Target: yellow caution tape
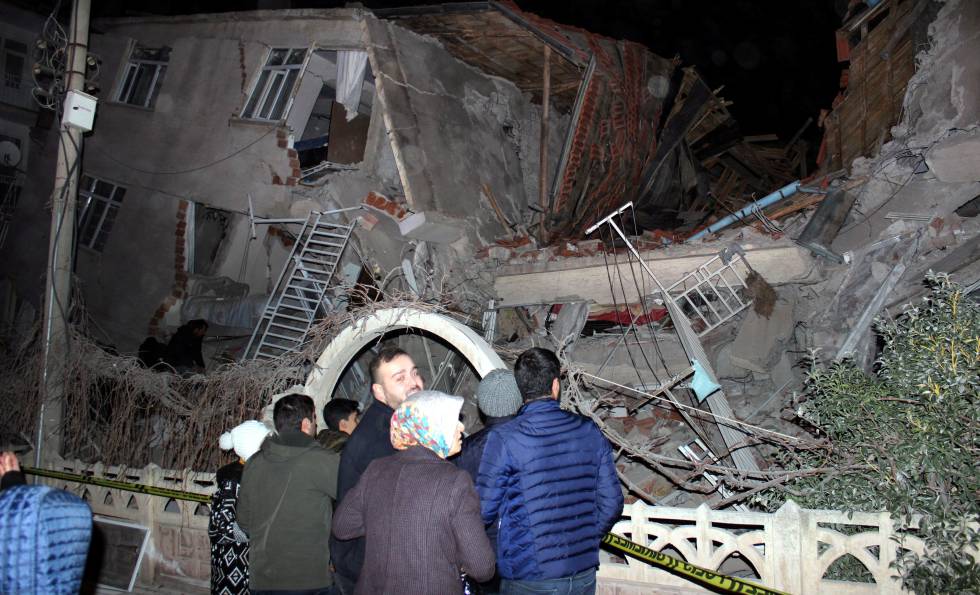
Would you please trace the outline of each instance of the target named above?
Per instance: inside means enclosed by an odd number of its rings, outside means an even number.
[[[24,473],[38,476],[94,485],[127,491],[182,500],[206,503],[210,502],[211,497],[207,495],[163,488],[141,484],[132,483],[64,472],[28,467],[21,469]]]
[[[603,538],[602,543],[618,551],[707,587],[729,593],[740,593],[750,595],[789,595],[783,592],[761,586],[751,582],[725,575],[696,566],[638,544],[618,535],[607,533]]]
[[[607,533],[603,538],[602,543],[620,552],[697,583],[725,592],[752,595],[789,595],[782,592],[702,568],[653,550],[618,535]],[[68,481],[181,500],[207,503],[212,499],[208,495],[120,481],[58,471],[29,467],[25,467],[21,470],[27,474]]]

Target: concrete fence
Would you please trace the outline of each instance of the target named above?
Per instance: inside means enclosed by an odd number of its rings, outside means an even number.
[[[903,592],[895,570],[889,567],[903,547],[921,554],[924,550],[921,540],[907,535],[901,544],[889,513],[848,513],[840,511],[802,509],[790,500],[775,513],[716,511],[703,505],[696,509],[649,506],[639,502],[626,506],[621,520],[612,531],[651,549],[684,559],[691,564],[756,581],[771,588],[799,595],[897,594]],[[651,585],[658,585],[658,592],[702,592],[689,582],[634,559],[623,559],[602,551],[600,578],[600,592],[628,595],[650,592]],[[866,582],[835,581],[825,577],[834,563],[851,555],[867,569]]]
[[[75,493],[88,502],[94,514],[124,519],[150,528],[149,541],[142,563],[138,583],[146,585],[159,584],[175,586],[175,592],[208,592],[210,576],[210,546],[207,532],[209,509],[207,504],[172,499],[76,482],[45,478],[39,478],[46,484]],[[139,469],[128,469],[120,466],[90,465],[76,461],[64,461],[50,468],[54,470],[112,480],[209,495],[216,490],[214,473],[192,473],[168,471],[152,465]]]
[[[909,535],[900,546],[894,524],[888,513],[853,513],[802,509],[790,501],[775,513],[715,511],[703,505],[697,509],[648,506],[639,502],[625,507],[622,519],[612,531],[645,546],[705,568],[754,580],[768,587],[799,595],[899,594],[902,590],[891,565],[901,546],[922,554],[923,542]],[[139,580],[143,584],[179,584],[184,592],[206,589],[209,578],[208,505],[68,481],[43,479],[47,484],[73,492],[87,500],[95,514],[125,519],[150,527],[150,539]],[[651,592],[666,593],[704,592],[692,583],[634,559],[624,558],[602,551],[599,575],[599,594],[631,595]],[[62,460],[53,470],[210,495],[215,489],[214,474],[165,471],[152,464],[139,470]],[[849,555],[868,570],[867,582],[844,582],[825,578],[834,562]]]

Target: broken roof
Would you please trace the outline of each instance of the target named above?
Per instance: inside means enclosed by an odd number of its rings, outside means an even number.
[[[551,60],[551,77],[550,100],[559,111],[567,112],[572,109],[591,54],[584,42],[586,35],[591,35],[520,10],[513,2],[491,2],[470,2],[377,10],[373,12],[380,18],[396,21],[400,25],[417,33],[434,37],[455,57],[492,75],[507,79],[523,91],[531,93],[535,102],[542,103],[544,48],[548,45],[560,58]]]

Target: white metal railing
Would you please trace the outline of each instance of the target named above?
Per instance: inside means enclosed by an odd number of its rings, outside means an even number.
[[[639,502],[626,506],[621,520],[612,531],[654,550],[681,556],[689,563],[713,570],[721,570],[735,558],[741,567],[751,566],[757,577],[746,577],[768,587],[797,595],[902,594],[901,584],[890,565],[896,559],[900,546],[920,554],[925,551],[922,541],[907,534],[900,545],[896,538],[901,535],[896,529],[889,513],[850,513],[839,511],[802,509],[790,500],[775,513],[724,511],[714,511],[703,505],[696,509],[649,506]],[[603,551],[598,576],[608,582],[627,581],[667,587],[691,587],[691,583],[634,559],[619,559]],[[831,580],[824,577],[834,562],[849,554],[866,567],[874,581],[867,583]]]
[[[728,321],[748,306],[750,302],[746,294],[747,286],[741,272],[746,266],[741,254],[735,252],[727,262],[719,255],[708,260],[665,290],[684,312],[694,328],[698,329],[698,335],[702,336]]]

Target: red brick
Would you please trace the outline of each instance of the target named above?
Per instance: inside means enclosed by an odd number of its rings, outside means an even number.
[[[288,177],[286,181],[286,185],[289,186],[294,186],[297,184],[298,178],[296,177]]]
[[[301,170],[297,167],[293,167],[293,168],[291,173],[292,177],[299,178],[303,175],[302,174]]]
[[[287,150],[287,156],[291,158],[298,158],[298,154],[296,150],[291,148]]]
[[[280,148],[285,148],[289,145],[288,144],[287,140],[284,138],[279,138],[277,142],[277,146]]]
[[[277,174],[273,174],[272,179],[272,184],[275,185],[282,185],[283,183],[282,179]]]

